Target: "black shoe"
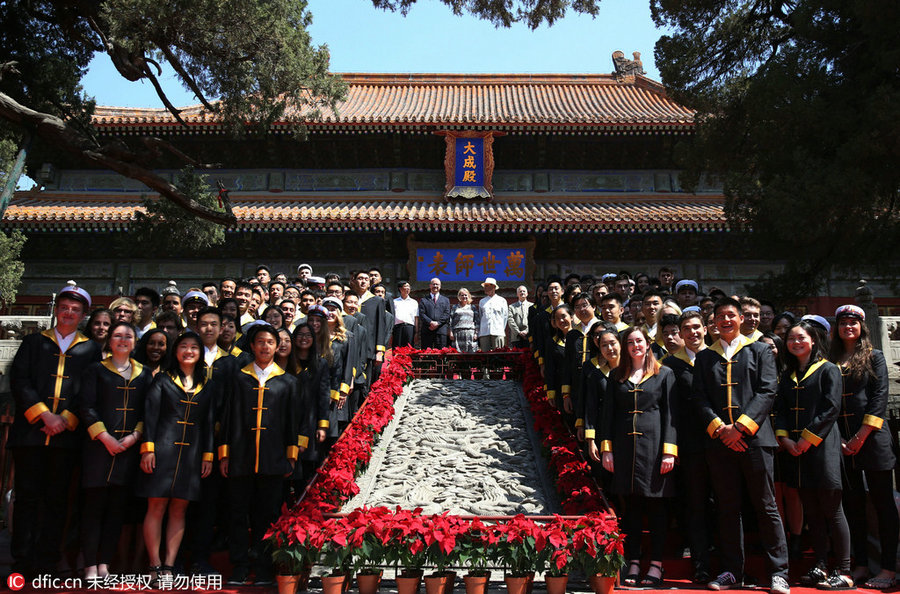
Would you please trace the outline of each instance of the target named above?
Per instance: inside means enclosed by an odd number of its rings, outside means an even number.
[[[715,590],[724,590],[740,586],[735,576],[730,572],[727,571],[722,573],[713,580],[707,584],[708,589]]]
[[[651,562],[650,566],[659,570],[661,575],[655,577],[645,574],[639,585],[642,587],[653,589],[660,589],[665,579],[665,571],[661,563]]]
[[[825,582],[828,578],[824,564],[819,563],[814,566],[804,575],[800,579],[800,583],[805,586],[813,586]]]
[[[846,590],[857,589],[851,577],[847,575],[844,575],[837,571],[833,571],[824,582],[819,583],[816,587],[823,590]]]
[[[244,585],[248,582],[249,576],[249,569],[242,567],[235,567],[235,568],[231,576],[227,581],[227,585]]]

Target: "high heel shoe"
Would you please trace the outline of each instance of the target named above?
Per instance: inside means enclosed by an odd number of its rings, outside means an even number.
[[[634,560],[629,563],[629,572],[622,581],[622,585],[626,587],[636,587],[640,578],[640,561]]]
[[[645,574],[640,583],[641,587],[648,587],[654,589],[658,589],[663,584],[665,577],[665,571],[661,562],[651,562],[649,567],[658,569],[661,575],[657,576],[652,576]]]

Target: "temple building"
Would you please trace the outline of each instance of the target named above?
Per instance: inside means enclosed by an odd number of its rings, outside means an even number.
[[[748,232],[728,227],[721,188],[703,183],[691,194],[680,187],[676,154],[694,130],[694,112],[670,100],[662,85],[636,72],[605,74],[342,74],[350,89],[346,100],[307,125],[307,139],[297,140],[287,124],[274,126],[268,133],[234,138],[217,119],[198,106],[183,109],[184,127],[166,110],[97,106],[92,124],[100,137],[147,135],[168,140],[199,161],[222,165],[205,173],[228,189],[238,223],[226,231],[226,245],[200,253],[180,253],[165,245],[137,245],[128,238],[134,214],[149,190],[140,183],[105,170],[87,170],[61,153],[50,162],[30,163],[32,171],[40,170],[40,189],[17,193],[3,219],[3,229],[20,228],[30,237],[23,254],[27,269],[15,308],[18,314],[43,313],[50,295],[73,277],[101,300],[145,285],[160,289],[172,279],[183,289],[227,276],[250,276],[261,262],[293,278],[301,261],[312,265],[317,275],[331,270],[343,275],[358,266],[379,266],[389,285],[406,278],[421,290],[432,275],[445,279],[445,286],[478,289],[485,276],[494,276],[506,292],[554,273],[657,272],[660,266],[671,266],[679,276],[738,292],[774,264],[754,259]],[[171,180],[184,164],[164,153],[153,169]],[[856,278],[832,287],[835,297],[852,296]]]

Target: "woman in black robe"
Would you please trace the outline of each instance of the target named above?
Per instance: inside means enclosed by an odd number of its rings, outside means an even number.
[[[784,477],[788,485],[799,490],[805,516],[813,541],[816,563],[800,581],[805,585],[821,585],[828,589],[846,589],[853,586],[850,570],[850,543],[849,530],[841,505],[841,449],[840,437],[835,425],[840,410],[841,378],[839,368],[824,358],[825,347],[814,327],[805,320],[789,328],[786,341],[786,367],[776,397],[776,436],[784,450],[792,456],[791,464],[784,468]],[[827,571],[828,550],[833,550],[837,565],[829,577]],[[829,549],[829,532],[833,543]]]
[[[323,303],[326,314],[326,321],[327,337],[323,340],[328,342],[328,350],[331,354],[330,368],[331,372],[331,402],[329,418],[330,423],[329,436],[335,439],[341,434],[350,420],[350,408],[348,404],[348,397],[353,388],[354,378],[354,372],[357,366],[355,345],[352,341],[352,334],[345,329],[343,322],[340,301],[335,298],[326,298]]]
[[[288,370],[298,376],[300,383],[300,426],[298,432],[300,441],[299,445],[305,445],[306,449],[301,453],[300,462],[291,479],[291,485],[296,497],[300,496],[305,486],[314,475],[317,468],[322,461],[324,452],[324,444],[330,424],[328,416],[330,401],[330,372],[327,362],[316,350],[316,336],[311,325],[307,323],[301,323],[294,329],[291,362]]]
[[[201,478],[210,475],[213,459],[213,420],[212,391],[205,390],[206,371],[202,361],[203,346],[197,334],[188,331],[173,342],[171,362],[166,372],[158,374],[146,395],[144,420],[145,424],[144,442],[141,447],[141,470],[136,491],[139,496],[148,497],[148,508],[144,523],[144,538],[150,562],[150,572],[154,579],[162,572],[171,573],[184,534],[185,512],[189,501],[200,499]],[[161,564],[160,557],[163,517],[168,512],[166,531],[166,564]]]
[[[667,528],[666,499],[675,494],[675,480],[671,473],[677,456],[675,376],[671,369],[659,365],[651,350],[651,340],[641,328],[629,328],[620,337],[622,360],[608,383],[602,406],[601,429],[601,450],[603,467],[613,474],[611,491],[622,496],[625,508],[621,527],[626,534],[625,555],[630,563],[623,585],[637,586],[641,564],[641,539],[643,519],[646,514],[651,538],[650,567],[639,585],[657,588],[663,583],[662,558]]]
[[[602,401],[606,393],[608,381],[612,371],[619,365],[621,354],[621,347],[616,329],[604,323],[595,325],[590,331],[590,359],[582,368],[583,377],[582,382],[585,405],[584,417],[585,421],[585,429],[586,449],[591,460],[600,463],[602,461],[597,443],[597,439],[601,424]]]
[[[889,391],[887,366],[883,353],[873,347],[868,335],[864,310],[854,305],[845,305],[836,310],[837,335],[831,343],[830,360],[839,365],[843,382],[841,411],[838,422],[845,471],[844,504],[849,521],[855,568],[852,576],[858,583],[868,575],[867,539],[868,535],[866,518],[867,500],[867,489],[876,513],[881,552],[880,571],[865,583],[866,587],[881,589],[890,588],[896,583],[895,570],[900,520],[893,496],[893,471],[896,461],[893,451],[891,432],[885,424]]]
[[[139,444],[143,430],[143,400],[152,379],[151,371],[129,356],[135,347],[136,335],[133,326],[127,322],[116,322],[110,327],[108,344],[112,353],[110,357],[89,367],[82,376],[79,397],[80,417],[90,438],[82,450],[82,463],[83,513],[81,521],[81,537],[86,579],[106,577],[116,551],[139,460]]]
[[[557,409],[562,410],[562,394],[563,372],[566,364],[565,355],[565,338],[572,327],[573,311],[569,305],[561,304],[554,309],[550,315],[551,334],[546,337],[546,343],[543,348],[545,368],[545,383],[547,398]],[[568,426],[574,431],[574,415],[563,413]]]

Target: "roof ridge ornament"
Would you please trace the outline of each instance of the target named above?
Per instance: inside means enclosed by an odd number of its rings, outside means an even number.
[[[645,75],[646,73],[643,68],[642,62],[640,58],[641,54],[637,51],[632,52],[633,60],[626,59],[624,52],[620,50],[616,50],[612,55],[614,70],[614,74],[618,82],[625,82],[626,77],[632,77],[636,75]]]

